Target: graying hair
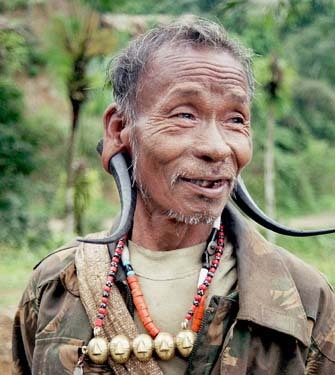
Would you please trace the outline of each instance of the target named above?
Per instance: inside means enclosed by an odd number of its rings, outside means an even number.
[[[168,45],[177,45],[184,44],[194,47],[206,47],[221,50],[228,52],[240,62],[243,67],[247,79],[249,99],[252,99],[254,91],[254,79],[252,69],[251,53],[238,42],[229,37],[225,29],[218,24],[201,18],[193,18],[190,20],[171,23],[171,24],[154,28],[133,40],[123,52],[111,61],[108,68],[107,79],[112,85],[114,98],[119,107],[119,109],[124,115],[127,121],[134,122],[136,119],[137,94],[139,89],[140,80],[148,64],[154,58],[156,51]]]

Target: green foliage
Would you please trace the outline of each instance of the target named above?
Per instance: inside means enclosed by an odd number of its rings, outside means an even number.
[[[13,218],[12,225],[7,221],[0,224],[7,234],[22,231],[25,243],[37,246],[39,239],[52,248],[46,237],[53,238],[48,228],[48,219],[61,216],[63,192],[59,185],[64,183],[65,141],[69,123],[67,108],[51,102],[36,113],[22,113],[24,104],[21,92],[9,78],[19,71],[38,76],[44,63],[48,65],[54,96],[64,97],[67,85],[77,72],[73,68],[80,59],[85,62],[86,76],[74,92],[85,92],[85,100],[78,134],[77,157],[86,161],[86,168],[77,192],[77,211],[84,213],[83,232],[103,229],[106,217],[113,217],[118,208],[114,186],[109,175],[103,174],[95,148],[97,141],[102,135],[102,113],[111,100],[110,88],[104,88],[106,56],[128,42],[128,33],[120,34],[100,27],[98,11],[109,11],[114,13],[179,15],[183,13],[194,13],[222,22],[226,28],[256,52],[254,65],[258,84],[252,110],[252,124],[254,140],[254,158],[243,173],[249,189],[260,205],[264,205],[263,168],[264,141],[269,108],[267,85],[271,76],[270,61],[276,55],[282,72],[282,83],[274,106],[276,118],[276,183],[278,216],[283,217],[322,210],[329,207],[334,191],[334,159],[331,154],[335,136],[333,127],[335,102],[334,94],[335,70],[333,55],[335,37],[333,28],[334,2],[330,0],[259,2],[244,0],[183,0],[178,2],[146,0],[139,2],[127,0],[88,0],[80,2],[71,2],[58,13],[49,18],[44,34],[27,38],[22,32],[0,31],[0,117],[1,129],[0,162],[7,172],[0,178],[1,198],[6,194],[7,206],[3,206],[6,219]]]
[[[334,89],[328,84],[320,80],[301,79],[295,87],[294,90],[294,103],[299,113],[302,122],[304,122],[309,130],[313,137],[327,141],[334,146],[335,140],[335,129],[334,125],[335,111],[335,96]]]
[[[10,30],[0,30],[0,75],[10,75],[16,72],[21,69],[28,60],[28,52],[25,38],[17,32],[14,32]]]
[[[307,238],[295,238],[282,236],[278,236],[277,241],[279,246],[281,246],[287,249],[322,272],[327,277],[329,282],[335,287],[335,276],[333,266],[333,262],[334,256],[333,251],[335,244],[334,236],[322,236]]]
[[[0,11],[11,11],[22,8],[27,8],[30,1],[32,0],[0,0]]]
[[[0,211],[3,213],[0,216],[0,241],[3,240],[14,243],[23,241],[25,231],[27,227],[27,216],[25,209],[27,201],[25,197],[25,176],[29,175],[35,167],[32,145],[25,140],[25,136],[24,127],[22,123],[22,95],[13,82],[7,79],[0,79],[0,168],[1,172],[0,177]]]

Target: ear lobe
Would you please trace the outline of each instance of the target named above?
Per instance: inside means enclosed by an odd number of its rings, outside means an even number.
[[[114,103],[109,106],[106,110],[104,114],[104,136],[102,157],[102,161],[104,169],[109,173],[109,162],[112,157],[119,152],[126,151],[129,146],[128,137],[120,134],[128,130],[125,129],[125,120],[123,116],[117,111],[117,105]]]

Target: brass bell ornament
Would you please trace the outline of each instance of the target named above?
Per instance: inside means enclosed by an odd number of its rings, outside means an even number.
[[[131,350],[131,344],[128,338],[124,335],[118,335],[114,337],[113,337],[109,344],[109,350],[111,357],[113,361],[119,364],[122,364],[127,362],[130,356]]]

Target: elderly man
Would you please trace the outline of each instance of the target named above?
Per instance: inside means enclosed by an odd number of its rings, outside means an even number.
[[[237,178],[252,156],[250,117],[250,103],[253,92],[253,81],[248,54],[235,42],[230,40],[222,28],[210,22],[198,20],[192,23],[175,24],[155,29],[131,43],[110,68],[116,104],[112,104],[105,112],[102,160],[104,168],[116,176],[121,196],[122,212],[114,232],[88,236],[86,243],[76,242],[53,253],[38,265],[24,294],[15,319],[13,348],[14,354],[14,373],[23,374],[201,374],[335,374],[335,298],[325,279],[316,271],[284,250],[271,245],[256,232],[228,202]],[[124,173],[132,185],[123,186]],[[126,172],[119,172],[118,157]],[[133,170],[130,177],[127,169],[131,165]]]

